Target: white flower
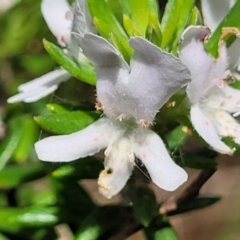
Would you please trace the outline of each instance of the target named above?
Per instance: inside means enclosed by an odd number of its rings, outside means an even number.
[[[67,0],[42,0],[41,7],[42,14],[49,28],[58,41],[61,46],[66,46],[71,43],[70,42],[71,34],[72,18],[72,14],[71,7],[68,2]]]
[[[212,57],[205,51],[203,43],[204,40],[210,33],[209,29],[202,27],[194,26],[196,27],[189,27],[183,34],[179,55],[181,60],[183,61],[191,72],[192,80],[188,85],[187,90],[187,94],[191,103],[191,109],[190,116],[193,126],[202,138],[214,149],[222,153],[232,154],[234,151],[221,141],[221,137],[231,137],[236,143],[240,144],[240,126],[231,115],[235,113],[235,116],[240,110],[240,93],[239,91],[228,86],[224,80],[226,76],[226,70],[228,66],[227,55],[225,44],[222,44],[219,48],[219,57],[216,59]]]
[[[90,18],[85,0],[77,0],[72,9],[69,3],[65,0],[42,0],[41,9],[45,20],[49,28],[57,39],[60,45],[68,48],[67,52],[74,57],[80,62],[85,62],[86,60],[85,56],[82,54],[80,49],[77,44],[71,36],[71,31],[74,30],[75,32],[79,25],[86,32],[95,31]],[[27,83],[20,85],[18,88],[19,93],[13,96],[8,99],[8,103],[22,102],[34,102],[54,92],[62,82],[66,81],[72,76],[64,69],[57,69],[53,71],[46,74]],[[81,19],[78,18],[79,14],[75,14],[75,12],[81,12]],[[72,11],[74,12],[74,16],[73,15]]]
[[[229,12],[236,2],[236,0],[202,0],[202,11],[204,19],[204,23],[213,33],[217,28],[218,26],[224,18]],[[228,52],[228,62],[229,66],[233,71],[233,73],[237,79],[240,79],[240,40],[238,37],[231,45],[227,50]]]
[[[98,182],[99,186],[99,190],[105,197],[109,198],[118,193],[124,186],[131,174],[134,164],[135,156],[139,158],[146,167],[154,183],[163,189],[171,191],[175,189],[188,179],[185,171],[173,162],[166,149],[160,137],[151,130],[142,126],[147,126],[149,122],[152,122],[158,110],[171,96],[175,92],[189,81],[189,72],[179,59],[163,51],[143,38],[135,37],[130,39],[130,44],[134,51],[129,66],[125,61],[120,53],[108,42],[99,36],[92,34],[85,34],[81,42],[84,53],[95,65],[97,74],[97,89],[98,107],[102,107],[106,116],[100,119],[83,130],[67,135],[50,137],[37,142],[35,146],[38,158],[45,161],[62,162],[66,162],[70,161],[97,153],[102,149],[106,149],[105,154],[105,170],[101,173]]]
[[[19,93],[7,99],[8,103],[22,102],[21,101],[28,103],[29,102],[34,102],[52,93],[58,88],[59,84],[69,79],[71,76],[66,70],[62,69],[57,69],[31,81],[27,83],[20,85],[18,88]],[[65,46],[70,43],[71,27],[72,22],[69,16],[71,12],[70,6],[66,0],[43,0],[41,4],[41,8],[43,16],[49,28],[56,37],[58,41],[61,46]]]
[[[63,69],[57,69],[31,81],[27,83],[20,85],[19,85],[18,89],[19,93],[9,98],[8,98],[7,102],[9,103],[13,103],[22,101],[27,103],[32,102],[34,102],[48,95],[56,90],[61,82],[65,81],[69,79],[71,75],[65,70]]]

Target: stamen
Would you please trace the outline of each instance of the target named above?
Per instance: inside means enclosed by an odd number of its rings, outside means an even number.
[[[149,127],[151,123],[149,121],[141,119],[140,122],[141,126],[145,128],[148,128]]]
[[[96,111],[97,110],[102,110],[104,107],[100,101],[97,101],[95,104]]]
[[[104,155],[106,156],[110,156],[109,155],[113,147],[111,146],[113,145],[109,145],[105,151],[104,150]]]
[[[234,117],[238,117],[240,115],[240,111],[236,112],[231,115]]]

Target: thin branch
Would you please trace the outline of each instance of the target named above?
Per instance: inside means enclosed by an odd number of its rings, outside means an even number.
[[[177,197],[170,197],[167,201],[162,204],[159,210],[160,214],[166,214],[172,211],[177,209],[179,205],[181,205],[198,196],[199,194],[199,192],[202,187],[213,174],[215,173],[216,169],[209,169],[207,170],[203,170],[195,180]]]

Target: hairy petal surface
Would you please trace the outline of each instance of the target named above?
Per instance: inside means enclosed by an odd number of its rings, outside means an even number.
[[[191,108],[190,115],[191,120],[194,127],[200,136],[215,150],[222,153],[231,155],[233,152],[227,145],[222,142],[220,136],[218,135],[217,126],[215,125],[214,116],[211,117],[210,113],[209,112],[209,116],[201,110],[199,106],[194,104]]]
[[[201,96],[209,90],[212,86],[220,84],[219,80],[225,76],[225,71],[227,67],[227,57],[226,48],[224,44],[220,49],[219,58],[215,59],[212,57],[205,51],[203,43],[205,37],[210,34],[210,30],[205,27],[201,26],[189,26],[184,32],[182,36],[182,41],[180,47],[179,58],[185,63],[189,69],[191,73],[192,80],[189,84],[187,89],[187,93],[191,102],[194,104],[198,102]]]
[[[57,89],[59,84],[69,79],[71,75],[65,70],[63,69],[57,69],[33,80],[27,83],[25,83],[21,85],[19,85],[18,89],[20,93],[13,96],[8,99],[8,103],[13,103],[22,101],[25,102],[33,102],[38,100],[48,95],[53,92]]]
[[[133,149],[134,153],[143,163],[147,169],[154,183],[163,189],[169,191],[173,191],[176,189],[187,180],[187,173],[172,160],[165,146],[160,137],[151,130],[142,128],[139,132],[137,132],[133,139],[134,145]]]
[[[120,94],[118,85],[121,80],[128,77],[130,69],[128,65],[125,61],[120,52],[108,42],[108,41],[101,37],[90,33],[84,35],[84,37],[81,42],[81,46],[85,55],[90,59],[95,66],[97,75],[97,96],[98,100],[102,103],[104,111],[108,116],[118,117],[120,115],[124,113],[124,109],[121,108],[121,104],[122,98],[127,97],[125,92],[123,90]]]
[[[41,6],[41,10],[44,18],[49,28],[55,37],[57,38],[60,45],[65,46],[70,43],[70,35],[72,22],[71,17],[71,9],[69,4],[68,1],[64,0],[42,0]]]
[[[105,170],[101,172],[98,182],[99,188],[99,192],[107,198],[110,198],[120,192],[125,185],[132,173],[134,158],[131,149],[130,143],[128,138],[123,137],[113,143],[113,146],[109,147],[112,149],[107,149],[105,152],[106,157],[104,162]]]
[[[190,74],[186,66],[177,58],[171,54],[163,51],[159,48],[144,38],[138,37],[132,37],[129,42],[131,47],[134,49],[134,53],[131,59],[130,65],[131,71],[127,82],[128,86],[126,90],[131,98],[132,98],[133,106],[129,105],[127,101],[125,104],[125,109],[128,109],[129,114],[131,114],[138,120],[144,119],[151,122],[159,110],[176,91],[187,84],[190,80]]]
[[[78,159],[84,157],[92,155],[107,147],[116,137],[117,139],[118,130],[110,121],[108,118],[102,118],[97,121],[86,128],[82,130],[68,135],[56,136],[49,137],[39,141],[35,145],[35,149],[39,159],[44,161],[57,162],[66,162]]]

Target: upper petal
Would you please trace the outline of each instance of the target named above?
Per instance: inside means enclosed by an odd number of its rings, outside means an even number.
[[[201,3],[204,20],[205,25],[210,28],[212,32],[215,31],[218,26],[223,19],[227,14],[236,1],[237,0],[202,0]]]
[[[70,43],[70,36],[72,22],[71,19],[71,16],[68,15],[72,12],[71,11],[69,3],[65,0],[42,0],[41,9],[44,18],[49,28],[53,34],[58,40],[59,44],[63,46]]]
[[[190,115],[192,123],[195,129],[202,138],[215,150],[221,153],[228,154],[232,154],[233,152],[227,145],[222,142],[217,130],[215,123],[216,122],[213,122],[211,117],[202,111],[198,105],[192,105]]]
[[[106,156],[104,163],[105,167],[105,170],[101,172],[98,182],[99,188],[99,192],[106,197],[110,198],[120,192],[125,185],[132,173],[134,159],[130,159],[131,157],[131,149],[129,139],[124,137],[119,138],[121,139],[116,140],[110,148],[105,152]]]
[[[148,121],[152,121],[159,110],[174,93],[190,81],[190,74],[186,66],[177,58],[171,54],[163,51],[155,45],[143,38],[139,37],[132,37],[129,42],[134,51],[130,64],[131,71],[128,79],[123,79],[122,91],[127,93],[131,99],[132,104],[126,101],[124,108],[129,111],[127,112],[138,120],[144,119]]]
[[[108,41],[101,37],[87,32],[81,42],[81,46],[85,55],[90,59],[95,66],[97,75],[97,98],[102,104],[104,108],[105,113],[111,116],[118,117],[122,113],[121,102],[126,92],[119,92],[118,84],[121,79],[126,78],[129,74],[129,67],[120,52],[112,45]]]
[[[97,121],[86,128],[82,130],[68,135],[56,136],[49,137],[39,141],[35,145],[35,149],[39,159],[45,161],[62,162],[66,162],[74,160],[80,158],[92,155],[96,153],[102,149],[106,148],[115,138],[118,131],[114,125],[110,122],[108,118],[102,118]]]
[[[154,183],[163,189],[169,191],[173,191],[176,189],[187,180],[187,173],[172,160],[164,144],[159,136],[152,131],[148,129],[141,129],[141,131],[136,134],[133,139],[134,149],[133,147],[134,153],[143,163],[146,167]]]
[[[191,73],[192,81],[189,83],[187,91],[190,100],[193,104],[197,103],[202,95],[211,88],[214,84],[218,84],[219,79],[223,78],[227,65],[227,59],[226,48],[224,44],[220,49],[219,58],[215,59],[208,54],[204,48],[203,42],[205,37],[210,34],[210,30],[205,27],[199,26],[190,26],[183,32],[180,48],[179,56],[182,61],[186,64],[189,69]]]

